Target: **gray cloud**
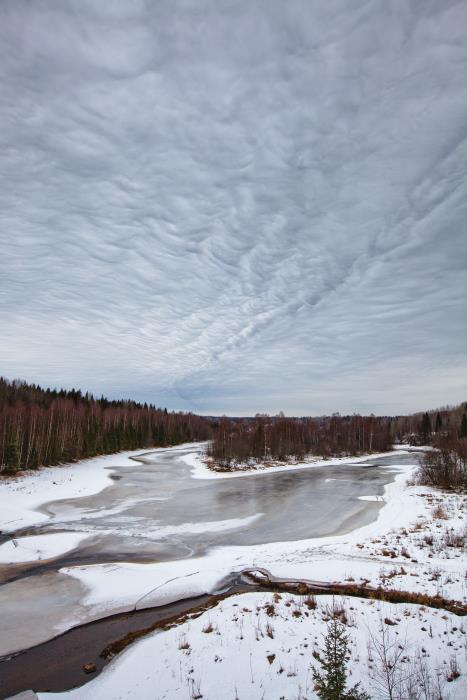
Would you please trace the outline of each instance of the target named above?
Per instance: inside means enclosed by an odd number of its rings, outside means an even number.
[[[463,400],[467,395],[465,314],[467,110],[466,2],[302,1],[71,2],[4,0],[0,6],[0,231],[1,243],[0,372],[52,385],[77,385],[114,396],[124,395],[202,412],[250,413],[259,410],[310,414],[334,410],[396,412]]]

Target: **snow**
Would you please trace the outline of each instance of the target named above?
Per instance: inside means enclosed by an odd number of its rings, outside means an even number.
[[[318,667],[312,653],[323,648],[323,638],[333,601],[330,596],[317,596],[315,610],[313,600],[294,595],[264,593],[240,594],[222,601],[214,608],[171,629],[153,633],[132,646],[114,660],[101,674],[82,687],[64,693],[38,693],[40,700],[115,700],[124,699],[147,700],[178,700],[182,698],[261,700],[265,698],[281,698],[291,700],[317,698],[313,690],[312,666]],[[361,599],[336,597],[335,602],[350,638],[349,686],[359,681],[372,697],[377,697],[375,653],[367,650],[369,630],[378,638],[380,625],[384,626],[392,641],[405,647],[401,670],[404,675],[419,660],[427,665],[433,678],[437,675],[452,700],[460,700],[467,695],[467,679],[465,663],[465,631],[460,618],[443,611],[423,608],[417,605],[393,604]],[[462,676],[451,682],[446,681],[455,662]]]
[[[226,531],[249,526],[263,515],[261,512],[254,515],[242,518],[233,518],[220,521],[203,521],[196,523],[187,522],[177,526],[173,525],[160,526],[153,530],[150,529],[142,532],[140,536],[150,538],[168,537],[185,533],[198,534],[206,532],[217,532]]]
[[[66,533],[55,533],[43,535],[18,538],[9,541],[0,546],[0,564],[5,564],[20,563],[45,560],[56,557],[61,554],[72,550],[78,546],[87,536],[76,533],[64,532]]]
[[[19,476],[0,480],[0,531],[11,532],[23,527],[44,523],[50,516],[37,510],[41,506],[48,501],[96,494],[110,484],[111,467],[131,464],[129,457],[141,454],[140,450],[98,457],[60,466],[42,468],[36,471],[24,472]]]
[[[194,479],[224,479],[239,478],[254,475],[261,475],[286,471],[291,471],[349,464],[357,464],[372,459],[400,454],[401,450],[406,451],[411,451],[398,445],[396,450],[382,453],[374,453],[353,457],[349,456],[325,459],[319,457],[309,456],[304,462],[283,462],[273,461],[266,463],[258,463],[247,465],[237,465],[233,471],[215,471],[209,467],[209,458],[197,452],[186,454],[180,458],[192,468],[191,473]]]
[[[376,521],[345,535],[240,547],[223,547],[210,550],[206,556],[150,564],[118,563],[61,568],[60,572],[81,583],[86,591],[80,616],[81,623],[120,610],[141,609],[220,589],[231,572],[265,570],[271,578],[336,582],[355,581],[373,586],[426,593],[466,601],[465,554],[463,543],[467,497],[409,484],[415,465],[393,465],[395,480],[387,485]],[[287,698],[312,697],[311,654],[326,626],[322,618],[330,599],[320,595],[318,611],[306,610],[302,599],[284,594],[277,602],[270,593],[252,593],[226,599],[218,607],[171,630],[151,635],[134,645],[117,658],[97,679],[69,693],[38,695],[42,698],[139,698],[194,698],[199,684],[204,699],[219,697],[219,688],[223,688],[223,697],[242,698],[282,697]],[[366,655],[367,625],[376,630],[380,617],[395,620],[400,639],[409,638],[412,661],[418,648],[432,671],[439,666],[445,679],[452,656],[464,666],[465,631],[461,620],[448,613],[407,605],[396,605],[353,598],[346,601],[352,639],[352,684],[361,678],[369,691],[368,666]],[[65,467],[35,473],[32,478],[51,471],[51,475],[39,482],[41,490],[28,500],[22,518],[45,517],[31,509],[46,493],[51,479],[65,478],[61,487],[73,496],[90,475],[89,466],[93,461],[95,470],[106,486],[110,464],[124,464],[132,452],[72,465],[77,480],[71,481]],[[33,557],[45,558],[73,545],[69,532],[21,539],[16,542]],[[165,527],[169,535],[181,529],[199,532],[244,526],[249,519],[233,519]],[[209,471],[197,455],[180,455],[203,478],[232,478],[231,474],[217,474]],[[448,684],[451,700],[466,696],[465,667],[461,678]],[[277,610],[271,623],[274,629],[272,638],[265,629],[268,619],[263,607],[273,601]],[[0,562],[14,555],[9,544],[0,548]],[[381,497],[369,494],[360,499],[381,503]],[[202,630],[212,623],[212,634]],[[266,656],[276,655],[271,665]],[[316,462],[299,468],[318,466]],[[233,476],[247,476],[255,471]]]
[[[112,467],[135,466],[130,458],[147,453],[141,449],[96,457],[58,466],[42,468],[36,471],[23,472],[18,476],[0,479],[0,532],[12,532],[21,528],[44,523],[50,517],[46,514],[37,509],[49,501],[93,495],[107,487],[111,482]],[[178,448],[194,446],[198,443],[188,443]]]
[[[123,563],[64,568],[59,571],[80,581],[88,589],[84,602],[91,620],[100,613],[161,604],[215,590],[230,572],[258,566],[267,569],[274,577],[299,578],[316,581],[342,582],[346,580],[366,581],[375,586],[383,585],[410,591],[422,591],[458,600],[466,598],[465,555],[462,549],[443,547],[441,540],[449,530],[461,532],[465,524],[466,497],[446,494],[438,495],[427,487],[407,486],[406,482],[412,473],[414,466],[400,465],[392,468],[396,471],[395,480],[385,487],[384,502],[375,521],[343,536],[324,537],[294,542],[281,542],[251,546],[214,548],[207,555],[177,561],[149,564]],[[446,505],[446,519],[440,521],[432,517],[434,498],[441,498]],[[424,538],[431,534],[440,542],[436,552],[424,544]],[[443,576],[436,577],[437,569],[443,570]],[[406,545],[408,557],[402,545]]]

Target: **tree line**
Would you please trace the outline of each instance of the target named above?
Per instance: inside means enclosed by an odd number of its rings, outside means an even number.
[[[396,440],[401,437],[412,445],[432,445],[434,449],[423,453],[419,461],[420,465],[417,474],[417,481],[421,484],[444,489],[465,490],[467,486],[467,402],[456,406],[448,406],[433,411],[395,418],[393,432]]]
[[[462,452],[467,436],[467,404],[404,416],[366,416],[356,415],[342,416],[338,414],[314,418],[306,417],[285,417],[282,413],[276,416],[258,415],[253,418],[223,418],[213,421],[213,438],[208,449],[208,453],[220,469],[251,461],[303,459],[310,454],[323,457],[356,455],[390,450],[394,443],[403,442],[413,445],[430,445],[448,447]]]
[[[406,441],[413,445],[428,445],[440,440],[454,440],[467,438],[467,402],[454,406],[447,406],[429,411],[394,417],[392,421],[392,432],[395,442]]]
[[[313,418],[258,415],[253,418],[202,417],[188,412],[171,412],[153,405],[129,400],[110,400],[77,390],[55,390],[18,380],[10,381],[0,376],[0,473],[53,465],[117,451],[173,445],[188,441],[210,440],[208,453],[221,468],[248,461],[301,459],[310,454],[325,457],[341,455],[355,455],[389,450],[394,442],[407,441],[413,444],[432,444],[460,452],[463,460],[467,430],[467,404],[407,416],[385,417],[336,414]]]
[[[114,452],[148,447],[173,445],[188,441],[207,440],[211,434],[209,422],[199,416],[189,413],[168,411],[149,404],[142,404],[127,400],[111,401],[103,397],[97,399],[87,392],[84,396],[80,390],[51,390],[21,381],[10,381],[0,376],[0,471],[9,472],[62,463]]]
[[[215,426],[214,436],[208,449],[208,453],[220,467],[228,468],[236,463],[242,463],[250,461],[283,460],[290,458],[303,459],[309,454],[325,457],[340,455],[355,455],[363,453],[390,450],[392,444],[391,419],[372,416],[362,416],[358,415],[346,416],[334,415],[330,417],[314,418],[290,418],[282,415],[274,417],[259,415],[252,419],[236,419],[222,418]]]

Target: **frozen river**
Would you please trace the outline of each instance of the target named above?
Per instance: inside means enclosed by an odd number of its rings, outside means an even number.
[[[172,449],[140,455],[131,466],[113,466],[110,485],[95,495],[52,501],[41,507],[50,517],[46,524],[15,534],[21,536],[62,532],[82,534],[85,538],[75,549],[49,561],[17,565],[0,565],[2,580],[7,582],[0,586],[0,606],[3,614],[0,635],[0,654],[30,646],[79,621],[98,616],[96,608],[83,610],[86,588],[79,580],[60,572],[61,568],[114,562],[159,563],[164,566],[171,562],[207,555],[215,547],[248,547],[275,542],[290,542],[346,533],[375,519],[381,503],[361,500],[363,496],[382,496],[386,484],[393,480],[395,471],[389,467],[415,462],[415,455],[406,453],[370,458],[365,461],[338,465],[247,475],[238,478],[194,479],[191,468],[181,457],[194,449],[190,448]]]

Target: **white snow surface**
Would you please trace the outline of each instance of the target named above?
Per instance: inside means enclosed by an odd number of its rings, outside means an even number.
[[[277,698],[292,700],[317,697],[313,690],[312,667],[319,666],[311,654],[321,650],[332,600],[331,596],[318,596],[313,610],[313,599],[287,594],[260,593],[243,594],[221,601],[218,606],[169,630],[153,633],[129,648],[119,656],[97,677],[82,687],[64,693],[39,693],[40,700],[119,700],[123,699],[148,700],[178,700],[185,698],[258,700]],[[380,697],[376,683],[374,654],[367,651],[369,630],[378,637],[380,626],[385,626],[391,641],[406,646],[406,655],[413,662],[419,658],[428,667],[433,679],[439,675],[441,685],[448,689],[450,700],[460,700],[467,695],[467,680],[465,658],[465,630],[459,618],[443,611],[424,608],[417,605],[393,604],[354,598],[336,597],[335,603],[346,622],[346,630],[350,638],[349,686],[360,681],[372,698]],[[447,681],[454,660],[462,676],[451,682]],[[403,675],[411,668],[409,660],[400,664]]]
[[[0,564],[13,563],[20,563],[50,559],[56,557],[65,552],[70,551],[79,545],[87,537],[78,533],[65,532],[63,533],[54,533],[43,535],[25,537],[13,539],[0,546]]]
[[[0,480],[0,531],[11,532],[23,527],[40,524],[48,520],[49,516],[37,509],[48,501],[96,494],[110,484],[110,469],[114,466],[123,466],[132,464],[128,458],[141,454],[142,449],[97,457],[59,466],[41,468],[36,471],[22,472],[20,476],[7,478]]]

